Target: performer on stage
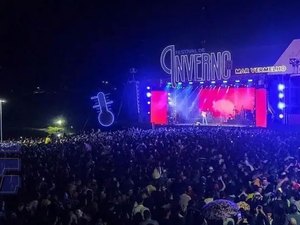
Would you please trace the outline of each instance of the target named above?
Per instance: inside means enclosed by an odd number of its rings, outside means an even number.
[[[207,112],[203,111],[201,113],[202,119],[202,123],[203,125],[207,125],[208,124],[207,119]]]
[[[237,108],[236,109],[236,105],[235,107],[234,105],[233,114],[235,118],[238,116],[239,112]]]

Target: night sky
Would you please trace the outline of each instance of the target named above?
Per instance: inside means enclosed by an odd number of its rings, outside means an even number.
[[[129,68],[134,67],[138,69],[137,79],[165,76],[160,69],[159,60],[160,52],[166,45],[174,44],[184,49],[204,47],[212,50],[242,48],[252,46],[285,44],[296,38],[300,38],[300,0],[281,1],[247,0],[210,0],[186,1],[100,1],[78,1],[74,0],[44,1],[26,1],[0,0],[0,97],[7,99],[8,103],[4,105],[4,127],[7,132],[6,136],[21,134],[23,129],[46,127],[55,116],[62,115],[68,118],[69,125],[73,125],[78,129],[82,129],[84,125],[93,123],[96,115],[91,108],[90,96],[100,90],[102,80],[109,80],[114,86],[118,86],[129,78]]]

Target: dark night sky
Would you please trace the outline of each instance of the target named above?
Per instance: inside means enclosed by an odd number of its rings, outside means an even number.
[[[162,48],[170,44],[175,44],[185,49],[201,47],[201,43],[205,40],[205,47],[213,49],[224,48],[241,48],[246,46],[273,45],[287,43],[296,38],[300,38],[300,0],[281,1],[249,0],[210,0],[186,1],[122,1],[118,2],[108,1],[78,1],[74,0],[42,1],[0,0],[0,96],[4,97],[9,101],[5,106],[5,126],[8,130],[19,127],[41,127],[46,126],[53,116],[61,114],[69,118],[70,122],[82,127],[90,112],[90,106],[89,97],[98,90],[103,79],[110,80],[117,84],[127,80],[129,67],[138,67],[140,77],[160,77],[159,56]],[[43,94],[32,94],[37,86],[47,92]]]

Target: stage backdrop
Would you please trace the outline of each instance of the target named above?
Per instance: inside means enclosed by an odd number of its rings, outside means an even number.
[[[154,124],[158,124],[163,125],[167,124],[168,110],[168,95],[166,91],[152,91],[151,94],[151,123]]]
[[[267,127],[267,94],[266,89],[260,88],[262,89],[256,89],[256,126],[259,127]]]
[[[215,117],[222,117],[229,118],[244,111],[251,111],[253,114],[255,121],[254,121],[257,127],[267,127],[267,94],[265,89],[245,88],[238,88],[230,87],[226,88],[216,87],[214,88],[206,88],[200,89],[197,98],[199,109],[199,111],[204,111],[209,112]],[[151,102],[151,123],[156,124],[167,124],[168,102],[168,93],[165,91],[152,91]]]
[[[266,91],[265,89],[245,88],[238,88],[230,87],[224,88],[216,87],[214,88],[204,88],[199,91],[199,106],[200,110],[212,113],[214,117],[222,117],[227,118],[234,117],[235,114],[239,114],[247,111],[252,112],[255,117],[255,123],[257,127],[267,127],[267,110]]]
[[[215,88],[205,88],[200,90],[199,96],[199,104],[200,110],[212,113],[214,117],[229,117],[239,113],[243,110],[248,110],[255,111],[255,88],[230,88],[232,87],[225,88],[217,87]]]

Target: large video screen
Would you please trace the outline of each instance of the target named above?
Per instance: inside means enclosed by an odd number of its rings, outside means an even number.
[[[152,91],[151,94],[151,115],[150,119],[152,124],[158,124],[163,125],[167,124],[168,102],[168,96],[166,91]]]
[[[215,88],[204,88],[199,91],[199,108],[201,117],[206,117],[207,123],[225,124],[250,125],[255,125],[255,88],[237,88],[231,87],[225,88],[217,87]]]
[[[177,90],[172,93],[172,97],[176,99],[173,104],[169,107],[169,111],[175,112],[176,116],[175,120],[177,124],[193,124],[208,125],[255,126],[266,127],[266,93],[265,89],[257,89],[249,87],[210,87],[193,89],[192,87],[188,87],[181,90]]]
[[[155,124],[184,125],[188,125],[195,124],[207,126],[248,126],[267,127],[267,94],[265,89],[257,89],[249,87],[220,87],[194,88],[190,86],[185,88],[166,91],[153,91],[151,98],[151,123]]]

